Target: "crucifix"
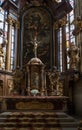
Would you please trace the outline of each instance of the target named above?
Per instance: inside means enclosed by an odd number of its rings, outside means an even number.
[[[35,34],[33,42],[32,42],[34,46],[34,56],[37,57],[37,53],[38,43],[41,43],[37,41],[37,34]]]
[[[34,45],[34,54],[36,58],[37,56],[37,51],[38,43],[36,35],[35,35],[33,43]]]

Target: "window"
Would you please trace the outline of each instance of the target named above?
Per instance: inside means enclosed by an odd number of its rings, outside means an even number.
[[[71,42],[74,42],[75,44],[75,38],[72,33],[74,29],[74,25],[72,24],[71,24],[74,19],[74,0],[69,0],[70,3],[73,8],[73,9],[67,16],[67,22],[65,30],[66,32],[66,49],[67,51],[69,47]],[[63,55],[62,52],[63,51],[62,48],[62,43],[63,45],[62,40],[62,28],[60,28],[59,32],[60,30],[60,50],[58,55],[60,55],[59,58],[60,58],[60,62],[57,63],[61,64],[59,66],[61,72],[63,68],[61,67],[63,66],[62,61],[63,56],[61,55]],[[67,69],[69,69],[69,58],[67,55]]]
[[[62,28],[60,28],[60,49],[59,47],[60,51],[59,49],[60,54],[59,58],[60,56],[60,63],[59,61],[60,65],[59,66],[61,72],[62,70]]]
[[[6,56],[6,45],[7,39],[6,41],[7,37],[7,24],[5,20],[5,17],[7,13],[5,12],[3,12],[5,11],[1,9],[0,12],[0,46],[1,52],[0,53],[2,53],[2,55],[0,57],[2,59],[0,65],[0,69],[4,69],[5,70]]]
[[[3,41],[3,39],[4,33],[3,35],[4,23],[4,11],[2,9],[0,12],[0,29],[2,33],[0,36],[0,43],[4,42]]]
[[[69,47],[71,42],[74,42],[75,44],[75,35],[74,37],[72,33],[74,29],[74,25],[72,24],[71,24],[74,19],[74,0],[69,0],[70,3],[73,8],[73,10],[67,15],[67,19],[66,32],[66,43],[67,51]],[[67,69],[69,69],[69,57],[67,55]]]
[[[11,33],[11,44],[7,43],[8,39],[8,27],[9,25],[7,19],[7,12],[5,12],[5,11],[1,9],[0,14],[0,47],[2,47],[3,58],[2,56],[0,57],[2,60],[0,64],[2,65],[0,65],[0,69],[6,70],[4,69],[6,68],[7,70],[6,65],[8,61],[9,63],[9,59],[10,61],[10,69],[8,70],[11,70],[11,72],[14,67],[14,52],[15,38],[15,31],[14,26],[12,26]],[[8,47],[9,45],[11,49],[10,52],[11,50],[10,55],[11,56],[7,55],[9,56],[5,55],[8,53]],[[9,58],[10,56],[10,59]]]
[[[15,31],[14,27],[12,27],[12,31],[11,38],[12,36],[11,43],[11,54],[10,65],[10,69],[13,70],[14,66],[14,50],[15,46],[14,48],[15,42]]]

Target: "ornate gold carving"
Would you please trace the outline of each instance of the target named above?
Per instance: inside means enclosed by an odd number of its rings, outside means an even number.
[[[10,25],[14,25],[16,28],[17,30],[20,26],[20,22],[14,19],[10,16],[9,15],[7,20]]]
[[[65,26],[67,22],[67,18],[66,17],[62,17],[64,18],[60,19],[54,23],[54,27],[55,29],[59,29],[60,27]]]
[[[63,85],[61,81],[60,80],[60,73],[56,68],[55,66],[53,69],[48,72],[48,74],[50,81],[50,87],[52,92],[51,95],[57,95],[62,96],[63,94]]]
[[[56,21],[54,24],[54,26],[55,30],[59,28],[59,23]]]
[[[74,19],[72,23],[70,23],[75,25],[75,29],[73,31],[73,35],[75,35],[79,34],[82,30],[82,20],[81,16],[79,16],[75,19]]]
[[[16,21],[13,23],[15,24],[15,28],[18,29],[20,28],[20,22]]]
[[[61,26],[62,26],[66,25],[67,21],[66,17],[65,17],[59,20],[60,27]]]
[[[9,16],[8,17],[7,22],[11,25],[13,25],[13,18]]]
[[[52,103],[48,102],[46,104],[42,102],[35,101],[31,101],[29,102],[18,102],[16,105],[16,109],[21,109],[19,110],[24,109],[43,109],[41,110],[46,109],[53,109],[54,107]]]

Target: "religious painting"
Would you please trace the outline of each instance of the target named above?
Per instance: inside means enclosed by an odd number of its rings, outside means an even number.
[[[51,48],[50,50],[51,46],[51,44],[52,38],[51,40],[52,27],[51,16],[49,12],[43,8],[39,7],[36,8],[34,8],[28,9],[28,10],[24,15],[22,21],[22,29],[23,37],[22,35],[23,39],[22,44],[23,51],[22,49],[23,53],[23,57],[22,55],[23,59],[22,62],[23,62],[22,64],[24,65],[28,63],[31,58],[35,57],[34,48],[34,40],[36,36],[37,44],[37,53],[36,57],[38,57],[46,66],[46,68],[50,68],[50,63],[51,55],[50,57]]]

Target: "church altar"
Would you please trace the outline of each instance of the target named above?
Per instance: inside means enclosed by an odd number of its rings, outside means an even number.
[[[67,111],[67,105],[68,97],[64,96],[41,96],[43,97],[39,96],[19,96],[21,97],[17,96],[11,96],[13,97],[9,96],[4,96],[2,102],[3,102],[2,105],[3,105],[2,107],[7,110],[47,110],[45,111],[49,110],[47,111],[51,110],[60,111],[64,112]]]
[[[35,35],[33,43],[34,45],[34,54],[35,56],[29,60],[25,67],[25,73],[27,74],[26,81],[26,85],[25,87],[21,87],[24,85],[22,83],[24,79],[23,75],[24,75],[23,69],[22,71],[20,67],[19,67],[14,70],[16,71],[13,71],[13,84],[11,84],[9,88],[9,92],[7,96],[3,96],[2,103],[2,110],[22,110],[48,110],[63,111],[67,111],[67,99],[68,99],[64,94],[63,82],[61,80],[61,76],[59,70],[57,70],[56,66],[52,66],[54,67],[47,71],[45,69],[45,64],[38,58],[37,57],[37,51],[38,43],[36,35]]]

